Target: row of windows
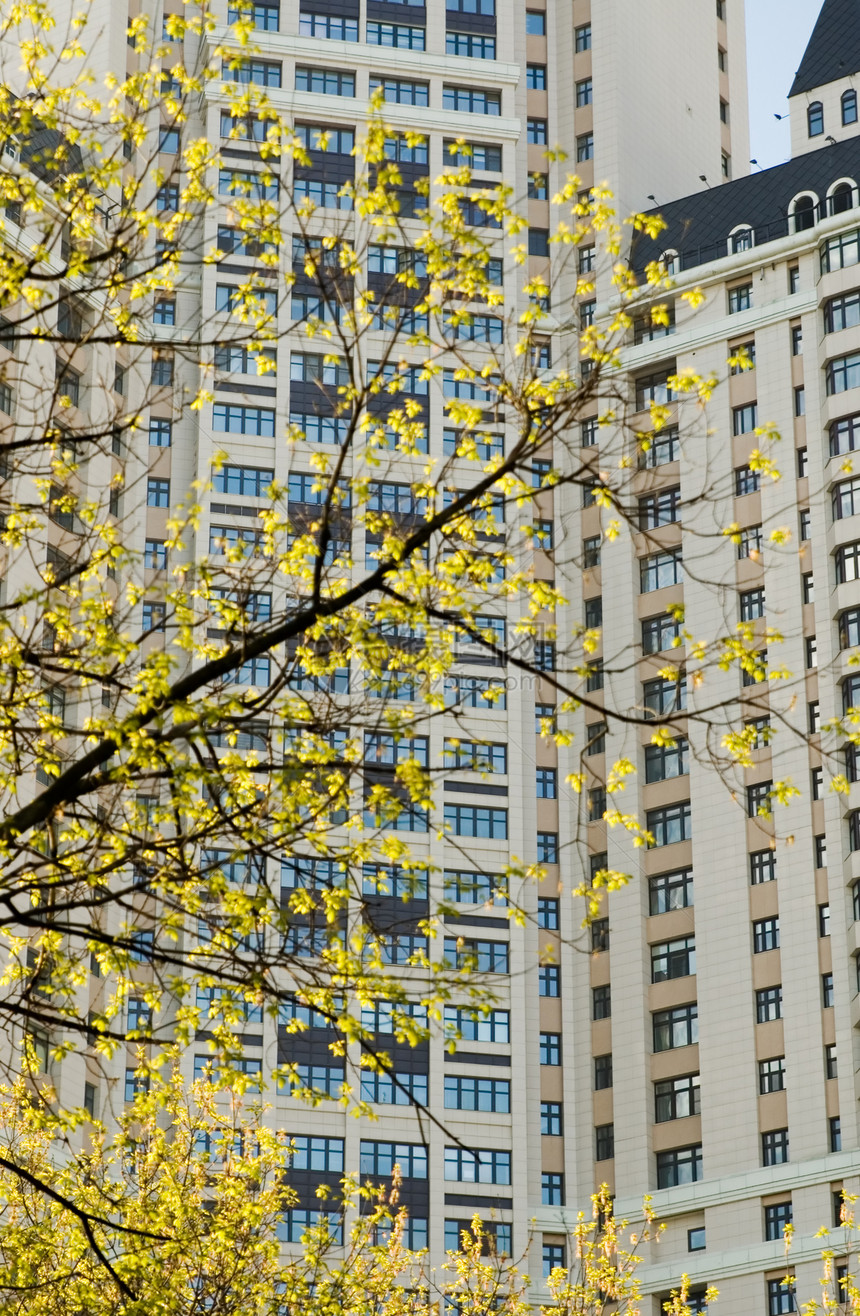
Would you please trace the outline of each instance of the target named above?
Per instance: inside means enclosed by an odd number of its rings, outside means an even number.
[[[354,98],[356,94],[356,76],[354,71],[300,65],[295,68],[295,90],[318,94]],[[501,115],[501,92],[483,89],[444,84],[442,92],[442,109],[496,116]],[[370,94],[380,93],[384,102],[429,107],[429,82],[371,75],[369,86]],[[282,81],[282,68],[279,62],[250,58],[240,61],[225,61],[222,67],[222,76],[229,81],[280,88]],[[423,29],[382,23],[369,25],[383,45],[419,42],[414,48],[423,49]],[[321,23],[329,29],[332,22],[341,25],[348,20],[322,18]],[[472,53],[463,49],[451,49],[449,53],[457,54]],[[330,30],[312,33],[318,36],[329,36]],[[320,19],[311,19],[311,24],[320,24]],[[350,39],[341,32],[341,39]]]
[[[676,1036],[697,1038],[697,1022],[689,1017],[688,1011],[692,1010],[695,1016],[696,1006],[682,1007],[685,1016],[679,1020],[665,1019],[666,1012],[653,1016],[655,1040],[658,1034],[657,1029],[659,1024],[659,1035],[662,1040]],[[755,991],[755,1017],[757,1023],[768,1023],[782,1018],[782,987],[777,985]],[[611,990],[609,985],[602,985],[592,989],[592,1019],[597,1020],[611,1018]],[[834,1003],[833,973],[825,973],[821,979],[821,994],[822,1008],[832,1008]],[[687,1045],[692,1043],[682,1042],[658,1047],[655,1042],[655,1050],[674,1049],[674,1045]],[[858,970],[858,981],[860,981],[860,970]]]

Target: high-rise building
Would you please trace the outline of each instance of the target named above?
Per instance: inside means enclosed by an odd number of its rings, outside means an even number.
[[[632,456],[635,532],[604,543],[602,510],[568,488],[538,495],[538,514],[573,547],[563,583],[571,601],[558,625],[602,628],[602,668],[589,681],[573,747],[556,749],[535,727],[556,702],[548,682],[510,681],[504,700],[433,721],[424,752],[441,763],[447,734],[485,747],[474,772],[462,753],[439,793],[451,840],[413,834],[412,848],[446,875],[452,906],[444,933],[466,939],[498,982],[498,1008],[478,1022],[447,1008],[464,1033],[450,1054],[439,1035],[415,1049],[393,1043],[384,1009],[368,1017],[392,1057],[401,1089],[369,1077],[363,1096],[378,1105],[377,1123],[273,1094],[273,1119],[297,1138],[296,1181],[303,1198],[284,1229],[294,1239],[319,1205],[314,1188],[351,1171],[384,1178],[400,1163],[412,1241],[439,1256],[476,1211],[515,1256],[534,1238],[529,1261],[538,1292],[547,1268],[563,1260],[568,1224],[602,1181],[631,1220],[648,1192],[668,1230],[646,1256],[643,1277],[654,1308],[685,1270],[699,1311],[705,1283],[716,1283],[724,1316],[790,1312],[781,1230],[793,1223],[797,1302],[811,1298],[819,1270],[817,1229],[832,1223],[836,1196],[860,1181],[855,1082],[860,823],[857,756],[827,724],[860,701],[851,651],[860,640],[858,481],[847,467],[860,440],[860,218],[856,0],[826,0],[791,92],[791,162],[748,177],[743,0],[565,0],[453,0],[439,10],[407,0],[254,0],[256,53],[224,78],[250,78],[302,131],[311,163],[295,167],[290,196],[316,202],[313,235],[355,224],[342,196],[372,91],[380,88],[403,180],[400,215],[407,238],[416,182],[442,174],[450,141],[466,138],[480,179],[507,182],[528,208],[531,273],[547,268],[548,197],[571,166],[585,190],[607,180],[623,212],[652,205],[667,221],[663,234],[634,245],[633,265],[661,258],[675,282],[665,323],[651,323],[645,298],[617,377],[628,400],[625,425],[582,422],[582,445],[610,463]],[[320,362],[303,329],[315,291],[303,282],[304,241],[284,206],[281,270],[297,280],[278,304],[280,370],[271,376],[231,353],[214,360],[213,401],[191,411],[199,370],[180,345],[223,312],[259,253],[236,235],[229,211],[237,174],[260,178],[260,147],[252,126],[241,141],[216,78],[184,131],[221,145],[218,203],[205,214],[203,248],[222,247],[224,258],[191,271],[153,310],[166,355],[153,359],[145,448],[132,454],[148,493],[133,527],[151,581],[163,569],[167,511],[227,453],[202,501],[198,553],[238,540],[252,527],[273,477],[304,502],[316,444],[337,444],[338,419],[317,407]],[[334,1093],[345,1075],[321,1020],[296,1038],[262,1017],[244,1037],[250,1069],[290,1060]],[[487,879],[515,855],[547,866],[529,924],[518,928],[487,900]],[[765,655],[748,680],[674,641],[715,633],[743,622]],[[606,824],[606,766],[624,754],[640,769],[626,795],[654,837],[648,849]],[[606,865],[635,874],[584,936],[567,890]],[[650,746],[648,728],[601,716],[603,697],[610,709],[690,712],[689,732],[670,747]],[[127,16],[107,7],[97,49],[105,69],[123,57],[125,20],[142,11],[159,29],[171,5],[141,0]],[[742,717],[756,731],[751,768],[735,769],[703,728]],[[450,454],[443,383],[419,396],[430,455]],[[704,412],[672,393],[667,381],[687,367],[718,381]],[[91,1104],[108,1100],[104,1061],[67,1058],[62,1082],[89,1084]],[[755,468],[762,423],[773,421],[778,482]],[[650,402],[666,403],[670,419],[645,450],[631,435],[651,429]],[[416,458],[392,456],[386,477],[407,487],[417,474]],[[802,792],[763,816],[772,783],[791,780]],[[116,1098],[135,1089],[132,1051],[112,1077]],[[213,41],[240,52],[225,0]],[[399,1097],[410,1091],[440,1117],[429,1130]],[[383,246],[369,248],[368,283],[390,271]],[[470,655],[463,687],[496,675]],[[850,781],[847,797],[826,790],[837,766]],[[584,769],[587,789],[575,795],[561,783]],[[306,875],[297,862],[280,875],[287,890]],[[185,1061],[188,1079],[207,1062],[203,1047]],[[163,135],[165,169],[182,135]],[[560,143],[568,162],[547,164],[545,150]],[[609,307],[610,290],[598,284],[596,317]],[[763,681],[767,662],[796,676]],[[694,309],[680,295],[694,287],[705,293]],[[682,659],[677,682],[660,670]],[[304,436],[285,446],[288,423]]]
[[[489,186],[503,179],[528,206],[531,274],[547,268],[548,200],[570,169],[580,175],[583,192],[607,179],[625,212],[695,189],[703,175],[714,185],[746,170],[748,155],[743,4],[661,0],[659,15],[627,0],[591,6],[585,1],[452,0],[446,8],[392,0],[257,0],[253,79],[306,131],[312,164],[296,170],[293,194],[321,205],[313,232],[352,225],[335,194],[353,172],[352,146],[365,118],[370,92],[381,87],[404,181],[401,209],[407,235],[415,180],[440,176],[458,136],[472,143],[474,174]],[[577,914],[561,893],[583,877],[578,849],[564,842],[581,830],[559,788],[569,766],[536,731],[536,715],[551,713],[555,695],[548,686],[511,682],[504,702],[467,711],[454,733],[493,745],[500,755],[492,785],[467,770],[442,791],[453,843],[411,836],[412,845],[453,882],[458,912],[445,920],[447,937],[464,936],[498,971],[500,1007],[478,1025],[461,1018],[464,1036],[454,1054],[445,1053],[441,1036],[407,1055],[380,1031],[415,1094],[425,1095],[445,1127],[425,1128],[395,1094],[378,1094],[379,1123],[355,1122],[336,1109],[309,1109],[278,1098],[276,1118],[293,1133],[326,1140],[307,1168],[382,1174],[400,1160],[413,1244],[428,1243],[437,1256],[476,1211],[492,1222],[499,1242],[518,1256],[539,1222],[529,1262],[537,1281],[564,1252],[565,1204],[575,1210],[604,1179],[612,1181],[612,1076],[608,992],[600,993],[609,957],[595,955],[593,994]],[[333,442],[335,421],[316,419],[309,346],[301,321],[305,289],[298,264],[292,296],[295,333],[281,339],[281,358],[291,349],[290,371],[244,385],[238,375],[217,373],[213,409],[176,418],[169,447],[151,448],[150,477],[170,481],[171,496],[205,474],[216,450],[230,454],[208,503],[209,535],[233,534],[272,475],[285,483],[311,470],[309,442],[285,449],[279,438],[288,419],[316,442]],[[538,897],[537,922],[518,930],[485,903],[485,875],[499,871],[513,854],[544,860],[550,874]],[[217,311],[224,284],[254,263],[237,248],[218,265],[203,268],[198,286],[177,289],[176,324],[195,323]],[[203,106],[206,136],[221,144],[228,192],[230,170],[256,168],[255,142],[228,140],[233,124],[215,82]],[[306,1032],[300,1041],[270,1038],[268,1023],[260,1031],[263,1058],[298,1058],[318,1067],[317,1082],[338,1083],[325,1032]],[[430,392],[424,406],[431,454],[446,451],[444,397]],[[547,493],[540,513],[571,530],[581,511],[556,505]],[[653,1156],[641,1151],[631,1194],[653,1188]],[[211,242],[230,221],[227,194],[205,221]],[[429,735],[429,760],[438,762],[447,728],[437,721]],[[371,248],[369,282],[389,274],[383,251]],[[539,968],[539,947],[559,939],[555,963]],[[309,1175],[302,1210],[314,1210],[316,1175]],[[151,511],[147,536],[158,541],[163,512]],[[548,165],[545,151],[559,143],[568,160]],[[316,131],[331,133],[327,152],[313,151]],[[486,840],[476,839],[475,813],[487,814]],[[400,480],[413,480],[418,467],[404,457]],[[403,134],[425,133],[425,144],[411,149]],[[635,1063],[637,1091],[644,1092],[643,1059]],[[454,1140],[484,1152],[476,1162]],[[231,46],[226,27],[215,36]]]

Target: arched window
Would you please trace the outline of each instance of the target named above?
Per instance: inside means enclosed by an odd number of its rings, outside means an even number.
[[[794,205],[794,231],[798,232],[814,227],[816,220],[816,204],[814,198],[807,194],[798,198]]]
[[[741,226],[733,231],[731,235],[731,249],[732,253],[739,253],[750,249],[753,245],[753,232],[751,228],[747,226]]]
[[[837,214],[851,209],[854,203],[852,186],[847,182],[840,182],[831,192],[828,206],[830,214]]]
[[[809,138],[823,134],[824,130],[824,116],[822,103],[817,101],[810,104],[807,109],[808,131]]]
[[[857,91],[850,89],[844,92],[841,98],[842,125],[846,126],[857,123],[858,119],[858,110]]]
[[[680,269],[680,258],[678,252],[672,249],[668,249],[661,254],[660,261],[665,267],[667,275],[673,276],[679,273]]]

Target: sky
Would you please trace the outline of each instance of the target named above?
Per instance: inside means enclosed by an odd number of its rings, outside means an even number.
[[[788,121],[778,122],[773,115],[788,113],[787,93],[821,7],[822,0],[746,0],[751,156],[764,168],[781,163],[790,155]]]

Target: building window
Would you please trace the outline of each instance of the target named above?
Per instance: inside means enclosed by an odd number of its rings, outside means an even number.
[[[764,616],[765,612],[765,596],[764,589],[759,588],[742,592],[740,596],[740,618],[742,622],[749,622]]]
[[[653,837],[651,844],[656,847],[672,844],[691,839],[691,808],[689,800],[651,810],[646,813],[646,827]]]
[[[560,969],[558,965],[539,966],[539,995],[543,997],[560,997]]]
[[[541,118],[527,118],[527,143],[536,144],[546,145],[548,140],[547,121]]]
[[[425,50],[425,28],[420,26],[411,26],[386,22],[374,22],[368,21],[366,29],[366,38],[368,43],[386,47],[412,49],[421,51]],[[478,55],[478,51],[470,49],[466,53],[451,48],[451,34],[448,33],[447,53],[452,54],[465,53]],[[494,58],[495,42],[493,38],[478,38],[478,42],[487,40],[492,44],[493,52],[488,58]]]
[[[526,10],[526,35],[546,36],[546,14],[542,11],[538,11]]]
[[[576,83],[576,107],[581,108],[591,104],[593,99],[593,87],[592,78],[581,80]]]
[[[215,404],[213,408],[213,429],[217,432],[222,432],[267,437],[275,437],[275,411],[271,409],[251,406],[243,406],[228,404]]]
[[[786,1280],[779,1278],[767,1280],[768,1308],[768,1316],[785,1316],[796,1311],[795,1294],[793,1278]]]
[[[653,554],[640,560],[640,592],[647,592],[684,583],[681,549]]]
[[[698,1025],[697,1004],[692,1004],[656,1012],[652,1015],[653,1035],[653,1048],[655,1052],[661,1052],[695,1044],[698,1040]]]
[[[680,459],[680,446],[679,433],[677,427],[670,427],[659,434],[649,438],[646,446],[640,446],[639,457],[639,465],[643,468],[656,468]]]
[[[833,973],[829,972],[822,975],[821,981],[822,987],[822,1008],[832,1008],[834,1004],[834,986]]]
[[[849,89],[842,94],[841,101],[841,108],[842,126],[848,126],[857,123],[858,119],[858,106],[857,93],[854,89]]]
[[[558,834],[549,832],[537,832],[537,861],[542,864],[558,864]]]
[[[821,102],[816,101],[810,104],[807,109],[808,137],[813,137],[823,134],[824,130],[824,117],[823,106]]]
[[[748,465],[735,468],[735,494],[740,497],[752,493],[758,492],[760,485],[760,473],[751,469]]]
[[[297,66],[295,72],[295,89],[320,94],[347,97],[355,97],[355,76],[353,72],[329,69],[321,67]],[[371,92],[375,89],[374,80],[371,78]],[[426,98],[421,104],[427,104]]]
[[[757,403],[754,402],[733,408],[732,415],[733,434],[736,436],[753,432],[757,425]]]
[[[592,131],[587,133],[577,136],[576,143],[576,160],[580,163],[594,159],[594,135]]]
[[[689,774],[688,753],[688,741],[683,737],[672,743],[665,745],[650,745],[645,747],[645,775],[647,784]]]
[[[161,325],[174,326],[176,322],[176,303],[174,298],[169,298],[161,297],[155,301],[153,311],[153,323]]]
[[[592,951],[598,953],[608,951],[610,938],[609,921],[607,917],[600,919],[596,919],[592,922],[590,927],[591,935],[591,947]]]
[[[599,567],[601,563],[601,536],[593,536],[583,540],[582,550],[583,566],[586,569]],[[860,563],[860,545],[858,545],[858,563]]]
[[[681,492],[679,488],[664,490],[638,499],[638,517],[640,530],[652,530],[664,525],[675,523],[680,519],[681,505]],[[857,495],[860,499],[860,487]]]
[[[656,718],[673,712],[682,711],[686,708],[686,678],[682,674],[679,680],[661,677],[643,683],[643,701],[645,709]]]
[[[802,326],[796,325],[791,327],[791,352],[793,356],[802,355],[803,345],[803,335]]]
[[[592,31],[590,23],[575,28],[575,53],[582,53],[591,49],[592,37]]]
[[[443,109],[459,112],[497,116],[501,115],[501,94],[477,88],[443,85]],[[422,84],[426,90],[426,84]]]
[[[605,1090],[613,1087],[613,1075],[612,1054],[607,1054],[594,1057],[594,1090]]]
[[[167,549],[166,542],[152,539],[146,539],[143,563],[145,568],[160,570],[166,569],[167,564]]]
[[[563,1132],[563,1117],[562,1106],[561,1102],[547,1101],[541,1102],[540,1113],[540,1131],[542,1136],[561,1136]]]
[[[162,603],[148,601],[142,604],[142,627],[145,632],[156,631],[162,633],[165,629],[166,606]]]
[[[562,1062],[562,1043],[561,1034],[557,1033],[542,1032],[539,1036],[539,1061],[541,1065],[554,1066],[560,1066]]]
[[[595,1127],[595,1161],[602,1161],[614,1158],[614,1124],[604,1124]]]
[[[701,1109],[700,1094],[700,1078],[698,1074],[691,1074],[654,1083],[655,1107],[655,1122],[660,1123],[688,1117],[700,1114]]]
[[[229,4],[228,9],[227,23],[242,21],[246,23],[251,22],[256,30],[279,31],[279,0],[254,0],[253,4],[241,7],[237,4]]]
[[[544,1279],[548,1279],[554,1270],[566,1269],[566,1249],[564,1244],[544,1244],[542,1246],[542,1273]]]
[[[762,953],[779,948],[779,922],[777,917],[770,917],[765,919],[758,920],[753,922],[753,947],[754,953]]]
[[[837,1078],[838,1074],[837,1053],[835,1044],[829,1044],[824,1047],[825,1076],[828,1080]]]
[[[611,1017],[611,992],[609,984],[592,988],[592,1016],[593,1020],[597,1020],[606,1019]]]
[[[149,478],[147,484],[147,506],[165,508],[169,506],[170,500],[170,480]]]
[[[841,1121],[839,1116],[829,1118],[828,1122],[829,1134],[829,1146],[831,1154],[842,1150],[841,1128]]]
[[[751,853],[749,857],[750,863],[750,878],[751,884],[758,884],[771,881],[776,879],[776,856],[775,851],[768,849]]]
[[[699,1181],[703,1175],[702,1148],[701,1144],[658,1153],[656,1158],[657,1168],[657,1186],[661,1189]]]
[[[860,449],[860,415],[853,415],[836,421],[830,426],[829,435],[830,440],[829,447],[830,457],[836,456]]]
[[[785,1090],[785,1061],[784,1057],[759,1061],[759,1090],[762,1095]]]
[[[540,64],[527,64],[526,69],[526,88],[532,90],[540,90],[545,91],[547,88],[547,72],[546,65]]]
[[[543,1205],[564,1205],[564,1175],[556,1172],[542,1172],[541,1179],[541,1201]]]
[[[601,722],[592,724],[586,727],[586,743],[585,750],[586,756],[593,756],[603,754],[605,749],[606,724]]]
[[[362,1175],[370,1175],[375,1177],[390,1178],[393,1173],[395,1165],[399,1165],[404,1178],[426,1180],[428,1176],[427,1163],[427,1148],[421,1145],[406,1143],[380,1142],[361,1140],[360,1145],[359,1170]],[[329,1140],[340,1144],[340,1139]],[[309,1168],[318,1168],[312,1163]]]
[[[791,1200],[768,1205],[764,1207],[765,1229],[765,1241],[779,1241],[783,1239],[786,1226],[792,1224],[792,1205]]]
[[[675,399],[668,381],[675,375],[675,367],[673,363],[672,367],[646,376],[641,376],[636,379],[635,385],[636,411],[644,410],[654,404],[662,407]]]
[[[826,391],[829,396],[860,387],[860,352],[855,352],[841,358],[837,358],[829,362],[826,368]]]
[[[782,1018],[782,990],[781,985],[764,989],[756,990],[756,1023],[762,1023],[769,1022]]]
[[[651,945],[651,981],[654,983],[693,975],[696,971],[695,956],[695,939],[692,935],[667,942]]]
[[[738,532],[737,554],[738,560],[749,559],[759,559],[762,553],[763,537],[761,524],[755,526],[747,527]]]
[[[174,361],[173,354],[169,352],[156,351],[151,362],[151,383],[156,386],[166,386],[173,384],[174,372]]]
[[[838,332],[845,329],[856,327],[860,322],[860,291],[856,291],[830,299],[826,304],[824,310],[824,333]]]
[[[769,1166],[787,1163],[789,1159],[789,1146],[788,1129],[777,1129],[761,1134],[762,1148],[762,1162],[763,1166]]]
[[[818,923],[819,937],[825,937],[830,935],[830,907],[829,903],[825,903],[818,906]]]
[[[445,1179],[452,1183],[511,1183],[511,1151],[496,1151],[486,1148],[468,1152],[465,1148],[445,1148]]]
[[[729,314],[734,314],[749,310],[752,306],[752,283],[748,283],[731,288],[728,293],[728,306]]]
[[[173,212],[178,211],[180,200],[180,189],[178,184],[172,183],[166,183],[159,188],[156,194],[156,210]]]
[[[688,1252],[694,1252],[706,1249],[706,1235],[705,1226],[692,1228],[687,1231],[687,1238]]]
[[[768,816],[769,812],[769,804],[772,787],[772,781],[764,781],[748,785],[747,790],[747,811],[749,817]]]
[[[649,910],[651,916],[686,907],[693,905],[693,878],[691,868],[676,871],[649,878]]]

